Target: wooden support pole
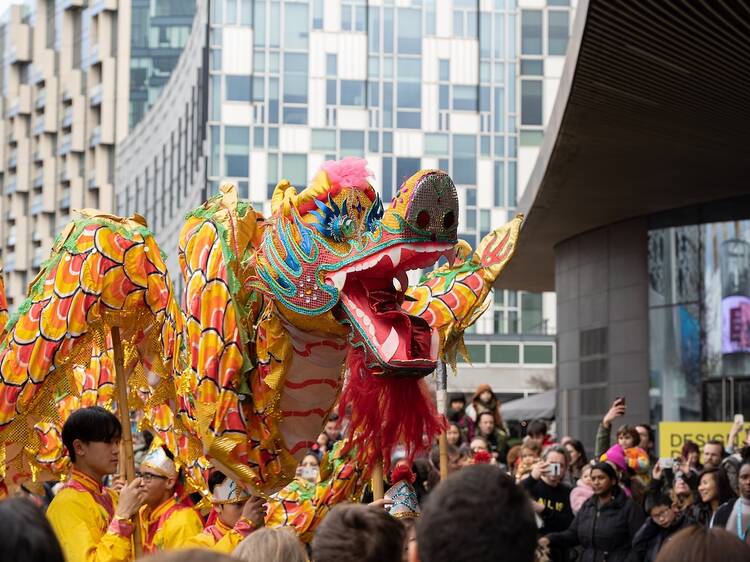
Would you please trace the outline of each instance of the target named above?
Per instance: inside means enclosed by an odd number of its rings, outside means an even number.
[[[383,460],[379,459],[376,464],[373,470],[371,483],[373,495],[373,500],[384,499],[383,467]]]
[[[438,413],[442,416],[445,416],[446,412],[447,374],[446,364],[441,360],[438,360],[436,368],[436,405]],[[441,480],[447,479],[448,474],[447,438],[444,431],[438,438],[439,456],[439,468]]]
[[[130,421],[130,415],[128,403],[128,385],[127,376],[125,372],[124,355],[120,335],[119,327],[113,326],[111,332],[116,377],[117,403],[117,412],[122,428],[122,437],[121,441],[124,457],[120,457],[120,467],[124,466],[126,478],[128,483],[135,479],[135,469],[133,444]],[[142,544],[139,515],[135,514],[133,541],[136,560],[142,556]]]

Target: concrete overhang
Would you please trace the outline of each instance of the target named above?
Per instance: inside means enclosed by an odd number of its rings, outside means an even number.
[[[496,284],[500,287],[538,291],[555,289],[554,246],[568,238],[610,224],[671,209],[750,194],[750,7],[747,2],[671,0],[579,0],[558,93],[536,164],[517,207],[527,216],[516,255]]]

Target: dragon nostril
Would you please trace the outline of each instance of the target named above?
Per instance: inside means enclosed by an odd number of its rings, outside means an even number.
[[[455,215],[453,211],[451,210],[446,213],[443,218],[443,228],[445,229],[449,229],[454,225],[455,221]]]
[[[430,216],[428,210],[422,210],[418,213],[416,221],[418,228],[425,229],[429,226],[430,222]]]

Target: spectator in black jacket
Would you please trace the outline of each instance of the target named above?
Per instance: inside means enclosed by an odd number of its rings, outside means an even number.
[[[534,509],[544,523],[539,532],[543,535],[566,530],[570,525],[574,517],[570,503],[571,488],[563,482],[569,462],[568,452],[564,447],[557,445],[553,445],[544,452],[542,460],[533,467],[529,477],[520,482],[535,502]],[[551,552],[551,560],[556,562],[566,560],[565,547],[552,547]]]
[[[580,562],[638,562],[638,555],[632,550],[632,541],[645,519],[643,511],[634,501],[627,497],[618,484],[618,478],[615,469],[607,463],[598,463],[592,468],[591,475],[594,496],[585,502],[568,529],[562,532],[550,534],[540,539],[540,544],[544,546],[571,548],[580,545],[582,548]]]
[[[671,538],[673,534],[690,524],[686,516],[672,508],[672,500],[664,494],[648,495],[645,504],[648,517],[637,533],[633,541],[633,550],[642,562],[654,562],[662,546]]]
[[[731,533],[737,535],[745,544],[750,544],[750,509],[750,447],[746,447],[742,452],[742,460],[738,474],[738,481],[740,497],[729,501],[718,508],[714,516],[711,526],[716,527],[724,528]]]

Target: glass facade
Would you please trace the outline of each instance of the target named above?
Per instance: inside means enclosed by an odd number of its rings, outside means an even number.
[[[131,39],[129,128],[132,129],[138,123],[154,102],[169,78],[170,74],[175,66],[190,33],[195,12],[195,2],[188,0],[131,0]]]
[[[651,381],[651,404],[653,421],[668,420],[727,420],[738,412],[750,417],[750,221],[743,220],[651,230],[648,239],[650,373]]]
[[[567,29],[562,33],[562,18],[549,20],[551,12],[562,12],[569,23],[571,10],[565,1],[531,12],[531,26],[522,25],[523,0],[455,0],[439,3],[435,0],[384,1],[344,0],[335,4],[313,0],[214,0],[200,16],[208,18],[206,86],[206,172],[208,193],[215,193],[221,181],[233,181],[254,207],[266,213],[275,187],[284,178],[299,188],[305,186],[325,160],[353,156],[366,157],[375,177],[373,185],[388,202],[403,181],[421,168],[438,168],[449,172],[456,183],[461,209],[459,237],[476,247],[483,236],[515,215],[519,188],[519,146],[526,114],[537,136],[543,135],[545,96],[554,96],[556,90],[542,87],[548,54],[560,50],[559,41],[567,42]],[[554,378],[554,297],[498,289],[488,311],[470,331],[467,341],[475,363],[502,373],[523,366]],[[532,53],[521,58],[523,42],[542,45]],[[562,68],[561,58],[550,68]]]

